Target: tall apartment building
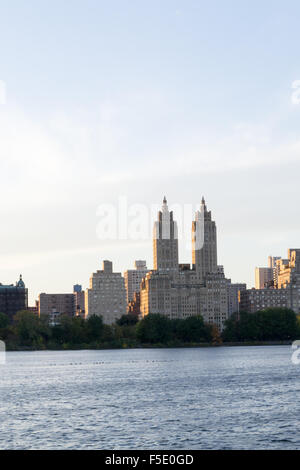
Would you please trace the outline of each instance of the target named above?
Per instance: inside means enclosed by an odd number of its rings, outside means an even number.
[[[178,265],[178,244],[174,234],[177,229],[177,225],[173,218],[173,214],[168,211],[166,198],[164,199],[162,209],[154,226],[154,241],[153,246],[154,270],[148,273],[142,282],[140,295],[141,309],[141,315],[145,316],[151,313],[160,313],[172,319],[177,318],[186,318],[193,315],[202,315],[205,321],[216,325],[221,331],[229,314],[228,293],[228,281],[225,277],[223,268],[217,265],[217,243],[215,222],[211,220],[211,212],[207,211],[204,199],[192,225],[193,255],[193,270],[187,265]],[[171,228],[165,230],[166,236],[169,232],[169,240],[165,239],[163,245],[157,235],[163,232],[162,223],[165,219]]]
[[[22,275],[20,275],[20,279],[16,283],[15,285],[4,285],[0,283],[0,312],[3,313],[9,317],[10,321],[14,318],[12,317],[19,311],[28,309],[28,290],[25,286],[25,284],[22,279]]]
[[[127,304],[134,300],[134,294],[140,292],[140,287],[142,279],[145,277],[149,270],[147,268],[146,261],[142,260],[136,260],[135,263],[135,269],[124,271],[125,286],[127,295]]]
[[[103,261],[103,270],[99,270],[90,277],[90,285],[85,294],[85,305],[87,318],[88,317],[93,315],[102,316],[104,324],[112,324],[123,315],[126,314],[126,292],[124,279],[120,273],[114,273],[112,262],[108,261]]]
[[[38,302],[39,308],[39,316],[44,315],[52,316],[54,314],[58,316],[61,315],[66,315],[72,318],[75,314],[75,301],[73,293],[52,294],[40,293]]]

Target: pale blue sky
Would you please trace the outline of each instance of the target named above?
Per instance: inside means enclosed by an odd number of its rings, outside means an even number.
[[[159,204],[166,193],[170,204],[198,204],[203,193],[217,223],[219,243],[219,263],[224,264],[227,277],[253,285],[254,266],[266,264],[268,254],[285,256],[288,247],[300,247],[300,223],[298,218],[300,153],[300,105],[291,103],[292,83],[300,79],[299,28],[300,3],[295,1],[147,1],[42,1],[0,1],[0,79],[6,83],[6,104],[0,104],[1,223],[0,242],[0,283],[14,282],[21,271],[30,290],[31,304],[40,292],[68,292],[77,281],[87,287],[90,273],[97,268],[103,258],[112,259],[117,269],[122,271],[133,265],[134,259],[145,259],[152,267],[152,245],[150,239],[139,242],[103,242],[96,237],[97,207],[103,203],[117,203],[119,196],[127,196],[129,203]],[[190,253],[182,242],[180,256],[182,262],[191,261]]]

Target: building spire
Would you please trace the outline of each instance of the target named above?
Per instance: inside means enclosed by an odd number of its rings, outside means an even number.
[[[167,202],[166,196],[164,196],[162,208],[162,213],[164,214],[168,214],[169,212]]]
[[[202,198],[200,208],[200,212],[202,213],[206,212],[207,208],[206,210],[206,204],[204,196],[202,196]]]

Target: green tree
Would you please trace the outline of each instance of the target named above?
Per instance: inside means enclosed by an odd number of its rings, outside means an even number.
[[[296,315],[293,311],[289,309],[279,308],[269,308],[257,313],[261,331],[261,338],[264,340],[286,340],[295,339],[298,334],[298,324]]]
[[[238,341],[238,316],[237,314],[233,314],[230,318],[225,321],[225,327],[222,333],[222,337],[223,341],[228,342],[233,342]]]
[[[258,319],[257,314],[252,314],[240,313],[240,320],[238,323],[238,341],[258,341],[262,339],[262,333],[260,325]]]
[[[0,329],[7,328],[9,325],[9,319],[7,315],[3,313],[0,312]]]
[[[60,324],[53,327],[52,332],[52,337],[53,341],[60,345],[65,344],[70,346],[79,345],[87,342],[87,337],[85,324],[85,320],[80,317],[70,317],[67,315],[62,315],[60,318]]]
[[[292,310],[283,308],[270,308],[254,313],[250,313],[241,312],[238,319],[235,315],[225,322],[225,328],[222,335],[224,341],[265,341],[288,340],[296,339],[299,335],[299,324],[296,315]]]
[[[179,332],[179,337],[182,341],[187,342],[193,342],[197,343],[204,342],[210,342],[212,339],[211,328],[204,323],[202,316],[191,316],[183,320],[181,324],[181,328]]]
[[[104,330],[103,320],[101,316],[91,315],[86,321],[86,326],[87,338],[88,342],[100,342],[103,336]]]
[[[122,317],[116,321],[117,325],[122,326],[130,326],[135,325],[138,323],[138,319],[137,315],[128,313],[130,314],[122,315]]]
[[[18,337],[20,344],[26,346],[40,347],[44,347],[44,340],[45,328],[43,324],[42,325],[38,316],[25,310],[17,313],[14,317],[14,328]]]
[[[104,343],[108,343],[114,341],[115,337],[114,336],[114,330],[112,326],[110,325],[104,324],[103,327],[103,334],[102,338]]]
[[[138,323],[136,329],[137,336],[138,340],[145,344],[148,343],[152,344],[163,343],[167,343],[171,338],[171,323],[169,319],[163,315],[157,314],[149,314]]]

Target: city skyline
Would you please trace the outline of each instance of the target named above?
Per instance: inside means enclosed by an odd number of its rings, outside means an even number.
[[[188,232],[193,232],[195,221],[189,220],[188,222],[186,214],[184,214],[184,206],[188,207],[187,214],[191,209],[192,204],[182,204],[183,211],[182,211],[181,215],[185,222],[184,230],[178,223],[178,218],[176,213],[174,214],[176,227],[180,226],[177,234],[178,238],[177,242],[179,255],[178,255],[178,263],[193,265],[192,253],[188,251],[192,249],[192,236],[188,243],[190,242],[190,247],[186,246],[187,239],[186,237]],[[84,290],[88,288],[89,284],[90,274],[89,272],[87,280],[83,280],[83,275],[80,280],[76,279],[71,279],[71,285],[67,285],[65,280],[63,284],[65,288],[60,285],[55,291],[48,288],[44,288],[35,294],[36,290],[29,285],[26,279],[26,286],[28,289],[28,294],[29,304],[33,306],[41,293],[50,292],[57,294],[64,294],[67,292],[71,292],[74,284],[78,282],[82,286]],[[265,253],[261,266],[248,266],[248,269],[251,273],[248,278],[252,278],[252,284],[243,279],[232,279],[232,282],[237,283],[246,283],[248,288],[255,288],[257,283],[256,276],[258,270],[267,270],[267,262],[269,263],[274,254],[269,253]],[[151,270],[155,269],[155,259],[153,259],[153,245],[155,238],[152,237],[152,227],[148,230],[149,234],[149,239],[145,240],[139,240],[135,243],[132,239],[128,242],[134,245],[136,244],[139,248],[144,247],[149,243],[151,252],[150,258],[150,262],[145,260],[147,265],[150,266],[147,270]],[[97,257],[97,259],[93,261],[93,266],[90,272],[94,271],[100,269],[103,259],[111,259],[115,267],[116,265],[115,271],[121,273],[124,278],[125,272],[131,269],[130,264],[123,269],[118,268],[120,265],[117,258],[110,257],[105,255],[105,252],[102,252],[102,258]],[[119,244],[123,247],[126,240],[121,239],[118,226],[117,235],[119,239],[110,241],[115,248]],[[201,201],[198,205],[198,209],[194,213],[194,218],[199,217],[201,207],[205,207],[206,202],[203,195]],[[0,284],[14,285],[14,281],[4,279],[0,280]],[[166,196],[164,196],[163,202],[163,206],[168,208]],[[226,267],[227,277],[232,278],[230,275],[230,270]],[[151,220],[155,231],[157,222]],[[142,259],[146,257],[142,254],[149,250],[145,249],[145,252],[140,251]],[[222,246],[220,242],[222,235],[218,237],[218,244]],[[179,204],[170,204],[170,209],[173,205],[178,208]],[[139,258],[136,256],[131,264]],[[153,207],[149,211],[150,215],[153,211]],[[182,253],[185,254],[185,259],[182,258]],[[220,259],[222,259],[222,251],[220,254]],[[24,272],[20,275],[24,277]],[[160,207],[158,203],[156,207]],[[185,229],[187,233],[183,233]]]
[[[119,196],[126,196],[130,205],[138,203],[150,206],[166,193],[170,201],[197,205],[204,194],[218,221],[220,263],[226,265],[229,278],[254,286],[254,266],[265,266],[265,257],[271,254],[284,256],[287,246],[298,246],[300,228],[293,209],[300,201],[297,190],[300,161],[299,125],[300,117],[298,46],[300,5],[293,0],[281,5],[270,2],[251,2],[251,8],[236,2],[199,2],[188,0],[182,4],[172,1],[127,4],[114,0],[114,8],[101,1],[51,3],[15,0],[2,5],[0,24],[1,61],[0,89],[1,227],[0,281],[12,283],[21,271],[30,289],[30,303],[45,289],[66,292],[76,281],[86,286],[90,275],[104,257],[114,260],[116,270],[123,272],[130,267],[135,259],[144,259],[151,265],[151,241],[108,243],[97,239],[97,208],[104,203],[117,204]],[[181,262],[189,262],[189,253],[184,244],[180,244]]]

